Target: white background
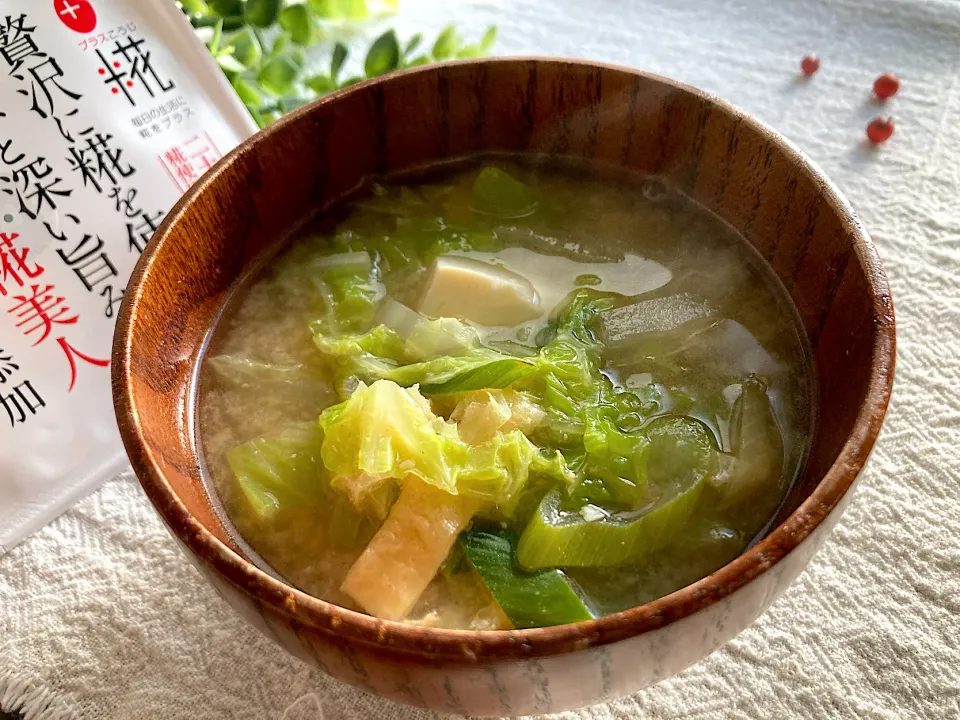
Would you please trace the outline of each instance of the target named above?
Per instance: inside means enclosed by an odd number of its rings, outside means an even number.
[[[69,363],[55,339],[61,333],[76,350],[99,360],[109,359],[116,313],[106,318],[102,283],[90,293],[57,252],[77,260],[96,245],[94,237],[80,246],[85,233],[100,238],[119,275],[111,280],[117,299],[139,255],[131,250],[125,219],[109,197],[110,183],[99,194],[67,164],[68,146],[51,116],[45,120],[30,110],[32,97],[16,94],[32,87],[28,68],[40,60],[26,60],[21,68],[22,82],[9,75],[6,61],[0,77],[0,140],[13,139],[6,158],[25,155],[23,163],[43,156],[53,171],[48,178],[63,178],[57,189],[72,190],[70,197],[56,197],[57,212],[46,209],[35,220],[20,212],[16,198],[0,193],[0,218],[11,214],[12,222],[0,221],[0,232],[17,235],[15,247],[28,248],[27,265],[39,264],[45,271],[30,283],[54,284],[53,295],[64,298],[70,309],[60,319],[80,315],[77,324],[55,325],[49,337],[34,348],[40,333],[24,334],[8,311],[17,304],[12,296],[23,293],[11,279],[5,283],[9,294],[0,305],[0,346],[20,368],[0,388],[0,394],[9,395],[17,385],[28,380],[46,404],[12,427],[6,411],[0,411],[0,553],[49,521],[126,464],[112,406],[109,368],[90,365],[78,358],[76,381],[71,392]],[[0,21],[25,13],[36,46],[56,61],[64,76],[56,82],[82,98],[74,104],[49,85],[56,103],[55,112],[83,149],[85,140],[78,134],[89,128],[110,137],[109,150],[121,150],[120,165],[137,170],[120,183],[125,198],[129,189],[137,190],[135,205],[151,215],[170,209],[182,192],[158,161],[160,154],[206,131],[223,154],[254,129],[247,113],[225,92],[232,92],[206,51],[194,42],[186,21],[171,3],[132,3],[119,0],[98,0],[96,33],[79,35],[58,22],[57,9],[64,0],[0,0]],[[121,93],[113,97],[96,72],[101,63],[87,39],[132,22],[137,29],[121,40],[144,39],[154,67],[166,85],[172,79],[177,86],[151,100],[139,89],[132,91],[138,103],[134,109]],[[130,118],[177,97],[187,102],[193,115],[148,139],[140,137]],[[43,226],[45,220],[68,240],[56,241]],[[96,41],[107,58],[115,44]],[[80,226],[65,217],[70,212],[80,219]],[[42,95],[38,106],[47,111]],[[77,107],[76,116],[64,116]]]
[[[894,403],[871,465],[841,525],[804,575],[758,623],[712,656],[679,676],[626,700],[574,714],[568,718],[818,718],[924,719],[960,717],[960,376],[960,91],[960,4],[943,0],[794,0],[557,1],[518,0],[448,4],[438,0],[405,0],[397,25],[402,36],[457,19],[465,35],[477,40],[488,22],[500,25],[499,53],[572,55],[629,64],[671,76],[726,97],[788,135],[834,178],[865,220],[889,274],[896,302],[899,355]],[[130,477],[121,477],[0,561],[0,685],[29,681],[83,718],[192,720],[212,718],[312,718],[335,718],[420,720],[434,716],[357,694],[300,665],[242,623],[183,560]],[[880,109],[868,100],[873,78],[887,69],[899,73],[904,86],[886,109],[898,122],[889,145],[875,150],[863,145],[863,126]],[[822,71],[809,83],[797,82],[798,61],[811,50],[823,57]]]

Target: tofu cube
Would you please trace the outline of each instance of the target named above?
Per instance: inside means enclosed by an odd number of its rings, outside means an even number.
[[[445,256],[436,259],[430,268],[419,303],[419,312],[432,317],[452,317],[486,326],[509,326],[535,319],[543,314],[539,296],[536,289],[529,280],[511,271],[474,259],[457,256]]]

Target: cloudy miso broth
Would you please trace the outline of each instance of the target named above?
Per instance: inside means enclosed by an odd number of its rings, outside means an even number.
[[[724,223],[655,178],[600,176],[578,165],[522,164],[495,157],[365,187],[341,207],[322,214],[237,291],[216,329],[201,364],[196,419],[206,470],[229,518],[246,543],[283,579],[312,595],[383,618],[451,628],[493,629],[563,624],[622,610],[667,594],[714,571],[741,553],[772,519],[800,468],[811,433],[813,392],[808,351],[787,294],[745,241]]]

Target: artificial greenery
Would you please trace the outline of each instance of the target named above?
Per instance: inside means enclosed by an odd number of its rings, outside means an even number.
[[[363,74],[341,78],[341,71],[348,56],[348,48],[340,40],[351,24],[381,18],[395,11],[397,0],[177,0],[195,28],[205,29],[207,47],[260,127],[267,125],[286,113],[331,91],[399,69],[448,60],[478,57],[488,53],[496,40],[496,27],[490,26],[478,43],[466,44],[453,24],[444,28],[429,49],[418,52],[424,39],[420,32],[402,44],[392,28],[373,40],[364,58]],[[308,59],[329,46],[329,63],[323,62],[323,72],[309,72],[307,66],[316,67]]]

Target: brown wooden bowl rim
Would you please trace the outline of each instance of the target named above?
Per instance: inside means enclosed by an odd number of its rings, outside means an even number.
[[[582,60],[542,57],[509,57],[469,60],[409,69],[336,91],[288,115],[247,140],[225,156],[179,200],[167,216],[136,265],[119,313],[114,345],[112,373],[116,413],[124,445],[143,488],[167,524],[188,548],[219,574],[296,625],[316,628],[371,644],[385,645],[407,654],[472,662],[548,655],[611,643],[652,630],[690,615],[727,596],[761,575],[797,547],[830,513],[857,478],[879,434],[892,390],[895,360],[895,325],[891,293],[875,247],[846,199],[820,169],[778,133],[727,102],[702,91],[664,77],[621,66]],[[381,83],[389,84],[400,77],[441,72],[443,66],[498,63],[565,64],[628,73],[704,99],[725,113],[733,115],[784,152],[798,171],[812,175],[831,210],[840,216],[853,237],[856,254],[866,272],[877,335],[870,368],[870,384],[855,425],[835,462],[801,505],[760,542],[712,574],[657,600],[599,619],[566,625],[513,631],[470,631],[427,628],[382,620],[321,600],[280,582],[231,549],[194,518],[166,480],[162,466],[150,452],[139,425],[130,364],[133,328],[146,274],[151,270],[157,250],[187,207],[239,156],[252,151],[259,139],[283,131],[285,127],[317,108]]]

